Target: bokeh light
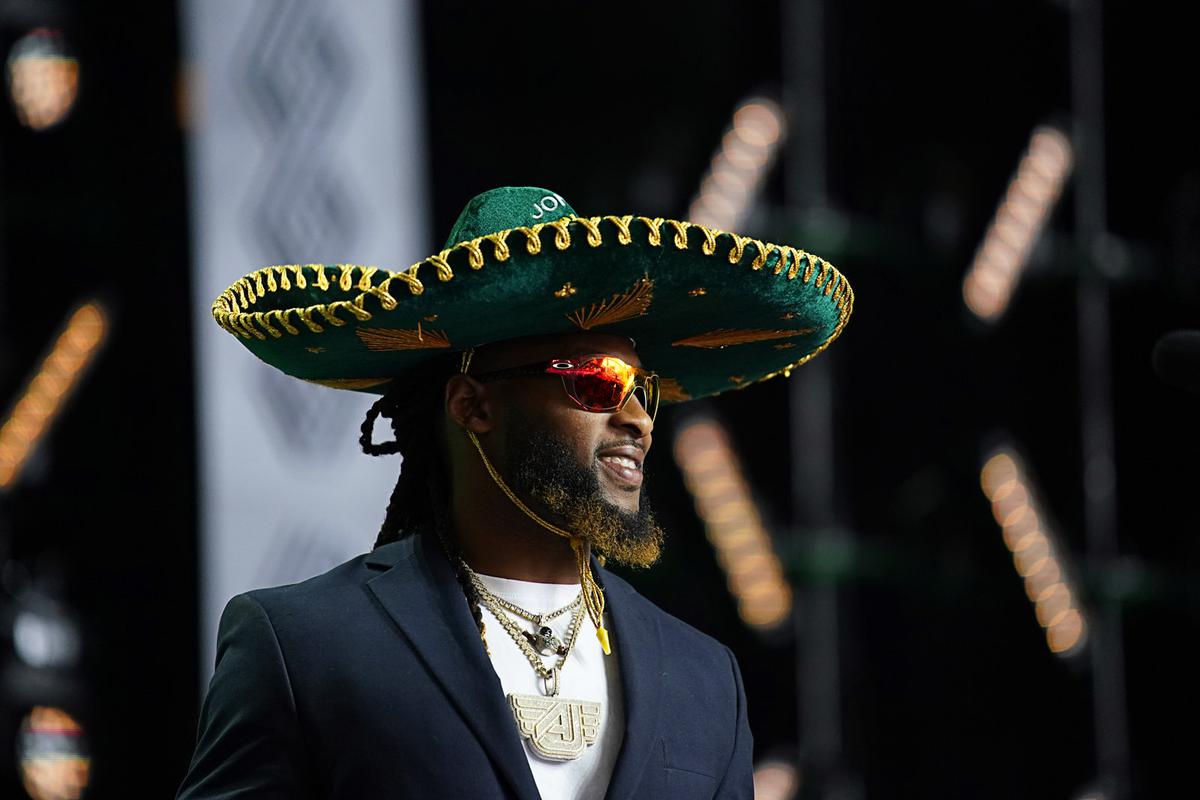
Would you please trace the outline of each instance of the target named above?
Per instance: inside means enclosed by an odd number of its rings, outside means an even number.
[[[1044,514],[1038,510],[1032,487],[1015,453],[1008,449],[1003,449],[988,457],[981,470],[979,483],[992,505],[993,516],[1001,527],[1004,543],[1011,553],[1016,572],[1023,578],[1026,594],[1034,605],[1037,622],[1044,628],[1048,647],[1056,654],[1065,655],[1075,653],[1085,641],[1086,623],[1076,604],[1076,594],[1066,576],[1061,557],[1057,553]]]
[[[800,782],[798,770],[794,765],[780,759],[772,758],[761,761],[755,766],[753,776],[754,800],[791,800],[797,793]]]
[[[80,67],[78,59],[69,54],[62,32],[46,28],[39,28],[28,33],[14,44],[7,59],[6,71],[9,94],[20,123],[37,131],[51,128],[65,120],[71,112],[78,96]]]
[[[1006,193],[964,279],[962,292],[966,305],[979,318],[990,322],[996,320],[1006,309],[1031,251],[1071,172],[1073,161],[1073,150],[1069,139],[1064,133],[1052,127],[1041,126],[1033,131],[1030,142]]]
[[[768,98],[754,97],[742,102],[734,112],[731,124],[723,136],[720,148],[713,158],[710,169],[700,183],[700,188],[688,209],[688,218],[691,222],[720,230],[732,230],[740,227],[759,192],[764,176],[774,161],[785,134],[784,114],[778,104]]]
[[[23,785],[32,800],[77,800],[82,797],[90,781],[91,763],[82,726],[66,712],[58,708],[39,706],[33,708],[21,724],[17,744],[17,756]]]
[[[724,428],[714,418],[697,417],[682,427],[676,436],[674,454],[720,565],[725,572],[730,591],[738,601],[738,613],[748,625],[761,629],[775,628],[789,617],[792,609],[793,595],[760,514],[752,499],[737,458]]]
[[[86,369],[92,362],[107,333],[108,323],[105,309],[99,303],[89,302],[74,311],[30,382],[0,427],[0,490],[8,489],[17,479],[29,456],[55,419]]]

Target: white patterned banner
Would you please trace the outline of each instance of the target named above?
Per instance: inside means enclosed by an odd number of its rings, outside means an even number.
[[[399,469],[397,458],[374,459],[358,451],[358,429],[372,396],[311,386],[268,368],[211,320],[210,302],[235,279],[257,267],[289,263],[355,263],[402,269],[428,253],[417,7],[407,0],[357,0],[351,5],[328,0],[183,0],[180,11],[188,57],[191,191],[193,221],[199,471],[202,679],[211,675],[217,621],[227,599],[243,590],[301,580],[371,548]]]

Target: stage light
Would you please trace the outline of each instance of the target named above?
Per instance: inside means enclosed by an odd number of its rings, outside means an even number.
[[[754,800],[790,800],[796,795],[800,783],[798,770],[789,762],[773,758],[764,760],[755,765],[753,779]]]
[[[104,308],[98,302],[88,302],[73,311],[47,355],[0,427],[0,490],[6,490],[14,484],[28,458],[62,409],[66,401],[95,357],[106,335],[108,323]]]
[[[1047,645],[1052,652],[1062,655],[1074,653],[1082,646],[1086,636],[1086,621],[1077,606],[1077,595],[1068,577],[1061,557],[1057,553],[1043,513],[1039,512],[1031,484],[1017,456],[1009,449],[1002,449],[989,457],[981,468],[980,481],[984,493],[992,503],[993,516],[1001,527],[1005,545],[1011,552],[1015,569],[1023,579],[1027,596],[1034,605],[1036,619],[1045,630]]]
[[[782,109],[771,99],[758,97],[746,100],[735,110],[731,124],[722,137],[721,145],[688,210],[688,220],[720,231],[739,228],[758,194],[762,180],[773,163],[786,132]]]
[[[793,603],[792,591],[783,573],[782,566],[752,498],[728,436],[721,425],[712,417],[698,416],[685,423],[675,435],[674,455],[720,565],[725,572],[729,589],[737,601],[739,614],[748,625],[763,630],[774,628],[790,616]]]
[[[45,130],[62,122],[69,114],[77,99],[80,67],[78,60],[70,55],[61,32],[46,28],[39,28],[27,34],[14,44],[7,59],[7,79],[9,94],[20,123],[34,130]]]
[[[1029,254],[1057,201],[1072,169],[1073,153],[1070,141],[1064,133],[1052,127],[1041,126],[1033,131],[1030,142],[1005,195],[964,279],[962,291],[965,303],[976,316],[987,322],[995,321],[1005,310],[1018,283]]]
[[[82,726],[65,711],[54,707],[38,706],[32,709],[21,724],[17,744],[17,756],[23,785],[32,800],[77,800],[82,797],[90,781],[91,762]]]

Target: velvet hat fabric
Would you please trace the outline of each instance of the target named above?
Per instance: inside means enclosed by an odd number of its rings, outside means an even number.
[[[854,293],[843,275],[828,262],[800,250],[676,220],[625,215],[581,217],[555,192],[533,187],[506,187],[488,191],[471,200],[458,219],[443,250],[402,271],[344,263],[270,266],[245,275],[219,296],[211,308],[216,321],[263,361],[294,377],[336,388],[382,393],[392,381],[437,354],[529,335],[598,331],[634,338],[644,366],[659,373],[665,403],[709,396],[789,372],[824,349],[840,334],[852,312]]]

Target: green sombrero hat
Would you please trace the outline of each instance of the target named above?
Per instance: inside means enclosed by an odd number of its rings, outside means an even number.
[[[472,198],[455,223],[444,250],[402,271],[346,264],[281,265],[259,269],[238,280],[218,297],[211,308],[216,321],[263,361],[294,377],[336,388],[383,394],[391,381],[441,353],[524,336],[596,331],[632,337],[644,365],[661,375],[662,400],[672,402],[713,395],[786,373],[818,354],[840,334],[852,311],[854,294],[844,276],[830,264],[804,251],[682,221],[626,215],[581,217],[556,193],[535,187],[503,187]]]

